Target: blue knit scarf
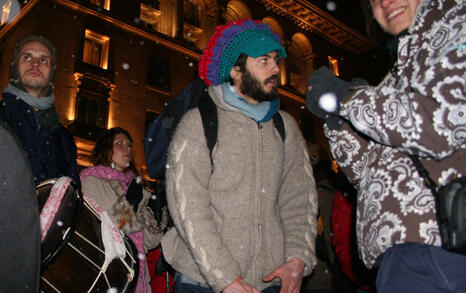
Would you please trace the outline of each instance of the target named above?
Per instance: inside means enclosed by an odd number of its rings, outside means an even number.
[[[267,101],[261,102],[257,104],[251,104],[249,103],[238,95],[233,87],[227,82],[222,84],[223,99],[225,103],[238,109],[245,115],[253,119],[257,122],[268,122],[279,109],[279,99],[272,101]]]

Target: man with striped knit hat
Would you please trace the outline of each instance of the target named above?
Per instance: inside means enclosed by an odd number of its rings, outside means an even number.
[[[162,241],[165,258],[177,272],[175,279],[175,292],[258,292],[262,290],[269,292],[300,292],[302,276],[309,275],[316,263],[315,248],[317,201],[314,181],[303,137],[296,123],[290,115],[279,110],[278,86],[279,60],[287,56],[279,37],[271,31],[268,25],[258,21],[243,19],[218,27],[205,49],[199,65],[200,76],[208,86],[207,92],[217,111],[218,125],[216,144],[210,153],[206,140],[199,108],[194,108],[185,114],[179,124],[170,145],[166,172],[167,198],[170,212],[176,226],[166,233]],[[277,115],[282,122],[283,133],[274,125]]]

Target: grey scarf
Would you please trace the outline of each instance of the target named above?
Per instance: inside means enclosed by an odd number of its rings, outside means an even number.
[[[4,91],[12,94],[18,97],[30,106],[36,108],[40,110],[45,110],[53,106],[55,97],[54,99],[53,93],[51,96],[38,98],[34,96],[33,96],[26,92],[17,88],[10,83],[11,84],[8,84]]]
[[[54,104],[55,99],[53,93],[51,96],[39,98],[35,97],[24,91],[17,88],[11,84],[8,84],[4,91],[12,94],[16,96],[30,106],[38,109],[37,114],[41,125],[54,125],[59,123],[59,118],[56,112]]]

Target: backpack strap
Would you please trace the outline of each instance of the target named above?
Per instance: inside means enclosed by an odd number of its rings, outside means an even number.
[[[200,97],[198,106],[201,116],[205,135],[207,144],[209,151],[211,161],[211,165],[213,165],[212,152],[217,140],[218,123],[217,112],[216,106],[208,94],[208,92]]]
[[[285,141],[286,137],[285,129],[284,124],[282,117],[278,111],[277,111],[272,118],[273,119],[273,123],[275,127],[279,133],[281,137],[283,142]]]

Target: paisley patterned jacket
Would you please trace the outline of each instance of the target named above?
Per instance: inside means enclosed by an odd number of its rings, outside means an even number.
[[[375,267],[379,256],[386,250],[397,243],[415,242],[439,246],[441,242],[436,219],[434,198],[413,165],[408,153],[419,157],[433,179],[443,185],[454,177],[466,175],[466,107],[465,84],[466,48],[466,14],[464,0],[421,0],[409,29],[409,34],[400,39],[395,67],[377,87],[367,87],[356,90],[347,101],[342,104],[340,113],[347,121],[340,130],[330,130],[325,124],[324,131],[329,140],[331,152],[346,175],[355,183],[358,190],[357,237],[360,254],[367,267]]]

